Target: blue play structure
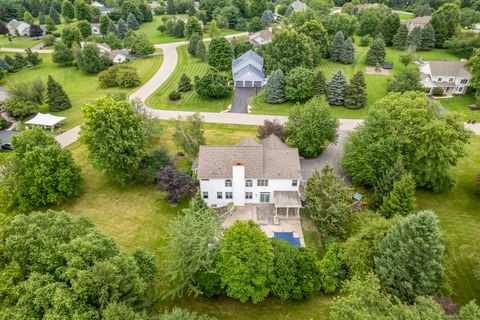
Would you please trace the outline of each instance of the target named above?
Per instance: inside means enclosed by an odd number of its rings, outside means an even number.
[[[292,246],[297,248],[301,246],[300,241],[300,239],[293,236],[293,232],[274,232],[274,237],[277,239],[279,239],[287,241]]]

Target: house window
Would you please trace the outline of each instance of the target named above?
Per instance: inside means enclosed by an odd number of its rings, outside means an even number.
[[[449,82],[453,82],[454,80],[453,76],[452,78],[449,78]]]
[[[462,79],[460,83],[463,84],[467,84],[468,83],[468,79]]]
[[[246,192],[245,195],[245,199],[253,199],[253,193],[251,192]]]
[[[231,192],[225,192],[225,199],[233,199],[233,193]]]
[[[253,181],[251,180],[246,180],[245,185],[247,187],[252,187],[253,185]]]
[[[436,80],[439,82],[440,82],[444,79],[441,77],[440,77]]]
[[[260,195],[260,202],[265,203],[269,203],[270,201],[270,193],[266,192],[261,192]]]
[[[268,186],[268,180],[264,179],[261,179],[257,180],[257,186],[261,186],[264,187]]]
[[[208,192],[204,192],[202,193],[203,199],[208,199]]]
[[[298,180],[292,180],[292,186],[294,187],[298,186]]]
[[[221,192],[217,192],[217,199],[223,199],[223,193]]]
[[[226,180],[225,181],[225,187],[232,187],[232,180],[228,180],[230,179]]]

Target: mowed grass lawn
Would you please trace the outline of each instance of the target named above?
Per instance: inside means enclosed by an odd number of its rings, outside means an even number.
[[[78,142],[68,148],[73,152],[76,162],[81,166],[84,185],[82,194],[56,208],[69,212],[75,216],[84,215],[90,217],[101,231],[113,237],[123,249],[130,250],[138,246],[145,247],[157,256],[159,266],[166,257],[164,249],[166,242],[165,228],[171,219],[181,214],[181,209],[187,205],[186,201],[176,207],[172,207],[164,201],[163,194],[152,187],[142,185],[122,187],[118,186],[92,167],[86,158],[86,148]],[[438,214],[448,251],[447,260],[448,265],[456,274],[453,284],[456,295],[455,299],[461,304],[480,295],[480,283],[474,279],[472,268],[478,265],[480,245],[480,217],[478,213],[478,204],[480,200],[480,185],[474,183],[475,174],[480,173],[480,137],[475,137],[468,147],[468,153],[451,172],[458,180],[457,188],[449,192],[439,194],[423,191],[417,191],[418,210],[431,208]],[[327,319],[332,297],[319,294],[305,301],[281,303],[275,299],[269,299],[259,304],[243,303],[223,297],[218,299],[194,298],[189,297],[172,301],[161,301],[155,306],[158,310],[175,306],[181,306],[202,313],[207,313],[221,319]],[[235,144],[247,137],[255,138],[257,130],[255,126],[204,124],[205,133],[207,144]],[[177,151],[171,139],[175,123],[171,121],[161,121],[162,132],[152,140],[152,146],[165,146],[173,153]],[[318,245],[319,238],[309,220],[305,218],[304,227],[307,243],[313,247]],[[190,164],[190,159],[181,159],[177,161],[185,168]],[[163,289],[164,283],[158,284]]]
[[[332,106],[332,110],[335,116],[339,118],[365,118],[369,107],[387,94],[387,88],[388,82],[396,72],[400,71],[403,67],[399,60],[401,55],[406,53],[405,51],[395,50],[391,48],[387,48],[386,62],[393,63],[394,68],[390,75],[378,75],[364,74],[367,88],[367,105],[365,109],[353,110],[344,107]],[[333,74],[339,70],[341,70],[349,80],[357,71],[364,71],[366,66],[365,61],[367,52],[369,48],[356,46],[355,59],[354,63],[350,65],[346,65],[331,61],[326,59],[322,60],[316,70],[322,70],[328,82]],[[269,104],[265,102],[263,91],[258,95],[249,99],[249,103],[252,107],[252,113],[257,114],[287,115],[291,107],[296,104],[292,102],[287,102],[280,104]],[[415,60],[421,58],[424,60],[458,60],[459,58],[447,51],[442,49],[436,49],[432,51],[415,52]],[[409,67],[414,67],[412,63]]]
[[[138,88],[131,88],[126,89],[118,88],[100,88],[98,80],[98,74],[89,74],[75,67],[64,67],[52,62],[51,55],[47,54],[42,54],[43,63],[39,65],[7,76],[0,81],[0,86],[4,87],[8,90],[16,81],[29,81],[38,77],[46,83],[49,74],[64,87],[72,102],[73,107],[65,111],[52,113],[54,114],[67,117],[65,123],[61,129],[65,130],[80,124],[82,121],[82,106],[100,97],[117,92],[131,93]],[[136,68],[140,77],[142,84],[149,80],[160,67],[163,60],[163,55],[141,58],[131,62],[129,64]],[[49,112],[48,107],[45,103],[41,108],[41,112]]]
[[[480,110],[472,110],[468,109],[468,105],[476,105],[480,107],[479,101],[472,95],[460,95],[462,96],[457,96],[449,98],[437,99],[447,110],[452,111],[458,112],[463,114],[466,120],[473,120],[480,121]]]
[[[220,112],[225,110],[231,102],[231,95],[225,98],[213,99],[215,98],[205,98],[200,96],[193,90],[182,94],[181,100],[176,102],[171,102],[168,97],[169,93],[177,90],[178,85],[181,75],[185,73],[189,76],[193,83],[195,76],[202,76],[207,73],[209,66],[206,62],[191,56],[187,53],[186,46],[181,46],[177,48],[178,58],[178,62],[175,70],[165,83],[152,95],[147,100],[147,104],[151,107],[158,109],[186,111]]]
[[[4,36],[0,36],[0,48],[12,48],[25,49],[30,48],[42,42],[41,38],[37,39],[31,39],[27,37],[12,37],[12,42],[9,42],[8,37]]]

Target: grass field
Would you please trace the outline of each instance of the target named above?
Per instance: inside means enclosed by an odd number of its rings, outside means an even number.
[[[0,47],[3,48],[12,48],[25,49],[30,48],[42,42],[41,38],[39,39],[35,39],[33,40],[26,37],[12,37],[12,42],[8,42],[8,37],[4,36],[0,36]]]
[[[16,80],[21,81],[32,80],[39,76],[45,83],[49,74],[56,80],[61,83],[72,101],[73,107],[65,111],[53,114],[64,116],[67,118],[63,128],[64,130],[76,126],[82,122],[82,106],[86,103],[90,102],[97,98],[116,92],[123,92],[127,94],[133,92],[136,88],[131,89],[109,88],[108,89],[100,88],[97,74],[88,74],[74,67],[62,67],[52,62],[51,55],[42,54],[43,63],[35,67],[23,70],[17,73],[9,75],[0,81],[0,86],[5,87],[7,90]],[[137,68],[140,78],[143,84],[150,79],[160,66],[164,57],[160,55],[158,56],[137,59],[130,64]],[[48,112],[47,106],[43,105],[40,109],[44,112]]]
[[[460,96],[456,96],[451,98],[439,99],[438,100],[447,110],[451,111],[455,111],[461,113],[465,115],[465,120],[473,120],[480,121],[480,110],[473,111],[467,108],[468,105],[475,104],[480,104],[473,95],[464,95]]]
[[[209,65],[197,58],[191,56],[187,54],[186,46],[181,46],[177,48],[178,56],[178,63],[174,72],[164,84],[152,95],[147,100],[147,104],[153,108],[170,110],[189,111],[222,112],[227,108],[231,101],[231,96],[221,99],[205,98],[200,96],[193,90],[187,93],[183,93],[180,101],[173,103],[169,101],[168,96],[170,92],[176,90],[178,85],[179,80],[182,74],[187,74],[193,82],[194,77],[203,75],[209,70]]]
[[[386,61],[391,63],[395,66],[390,75],[377,75],[365,74],[365,80],[367,88],[367,104],[366,108],[358,110],[351,110],[344,107],[332,107],[333,114],[339,118],[363,118],[367,115],[368,107],[387,94],[386,90],[388,81],[396,72],[400,71],[403,67],[399,59],[401,54],[405,54],[405,51],[395,50],[391,48],[387,48],[387,52]],[[356,46],[355,62],[351,65],[346,65],[330,61],[330,60],[323,59],[317,68],[323,71],[328,81],[335,72],[340,69],[346,76],[349,80],[357,71],[362,71],[366,68],[365,61],[368,47],[360,47]],[[292,101],[281,104],[273,105],[265,102],[263,93],[262,91],[259,95],[250,99],[249,103],[252,107],[252,113],[259,114],[287,115],[290,108],[295,105]],[[416,52],[415,59],[432,60],[459,60],[456,56],[443,49],[436,49],[432,51]]]
[[[415,17],[413,13],[397,12],[400,18],[400,20],[409,20],[414,18]]]

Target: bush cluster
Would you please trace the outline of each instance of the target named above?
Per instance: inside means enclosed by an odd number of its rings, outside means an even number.
[[[104,88],[112,87],[116,87],[129,88],[137,86],[141,83],[136,68],[126,65],[122,65],[118,64],[120,65],[115,65],[104,71],[99,74],[99,78],[100,86]]]

